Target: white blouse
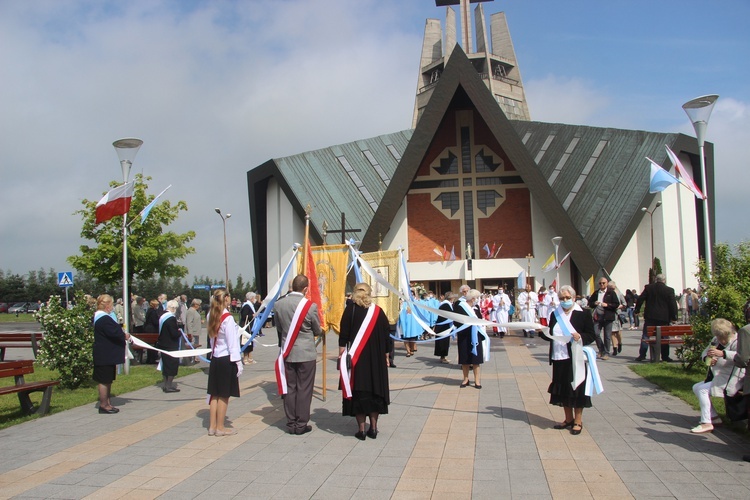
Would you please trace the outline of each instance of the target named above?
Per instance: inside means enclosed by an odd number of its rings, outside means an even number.
[[[552,330],[553,341],[552,350],[552,360],[555,361],[565,360],[570,358],[568,351],[568,346],[567,342],[561,342],[553,339],[556,336],[564,336],[564,333],[560,326],[560,322],[556,322]],[[565,314],[569,319],[574,309],[573,307],[567,312],[563,310],[563,314]]]

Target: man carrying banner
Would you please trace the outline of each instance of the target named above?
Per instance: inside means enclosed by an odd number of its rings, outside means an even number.
[[[274,306],[274,314],[277,330],[281,338],[281,349],[275,365],[275,369],[279,393],[283,398],[289,433],[299,435],[310,432],[312,428],[308,423],[316,370],[316,358],[317,354],[314,337],[322,334],[317,306],[305,298],[309,285],[308,277],[298,274],[292,281],[292,291],[282,300],[277,301]]]

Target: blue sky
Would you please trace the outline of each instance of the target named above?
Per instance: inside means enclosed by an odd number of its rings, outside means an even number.
[[[184,261],[192,275],[223,276],[222,224],[213,207],[233,214],[227,225],[230,275],[253,276],[245,171],[270,159],[410,128],[425,18],[445,19],[445,11],[429,0],[128,1],[0,0],[0,173],[2,180],[0,269],[21,273],[40,267],[71,270],[65,259],[79,250],[80,218],[74,214],[83,198],[98,199],[111,181],[121,177],[112,141],[133,135],[145,141],[132,170],[154,177],[150,184],[152,195],[172,183],[167,199],[187,201],[189,208],[173,227],[176,231],[196,230],[195,253]],[[484,3],[485,13],[506,12],[533,120],[667,132],[695,133],[680,105],[693,97],[714,92],[721,95],[708,126],[707,140],[716,144],[717,241],[736,243],[750,239],[745,214],[748,162],[743,147],[750,137],[750,36],[746,27],[750,6],[746,0],[711,2],[693,0],[561,1],[498,0]]]

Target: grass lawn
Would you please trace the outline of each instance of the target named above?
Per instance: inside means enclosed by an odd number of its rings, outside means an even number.
[[[22,313],[17,316],[14,314],[0,313],[0,323],[33,323],[37,325],[39,330],[41,331],[41,325],[38,324],[35,318],[34,314]]]
[[[700,407],[697,398],[692,390],[693,384],[705,380],[707,368],[703,365],[686,372],[679,363],[643,363],[629,366],[631,370],[662,389],[686,402],[696,410],[696,417],[700,417]],[[725,407],[723,398],[711,398],[712,404],[726,425],[732,423],[725,417]],[[747,420],[735,424],[733,428],[746,435],[750,434],[746,429]]]
[[[50,408],[50,414],[60,412],[83,405],[94,403],[98,400],[97,384],[91,380],[78,388],[73,390],[62,388],[58,386],[53,389]],[[113,396],[119,395],[157,384],[162,381],[161,373],[156,370],[154,365],[137,365],[131,366],[129,375],[118,375],[112,386]],[[26,416],[21,412],[17,394],[0,396],[0,430],[41,416],[37,415]],[[35,362],[34,373],[24,377],[27,382],[45,380],[56,380],[58,377],[56,372],[43,367]],[[198,372],[199,368],[179,366],[178,378]],[[30,395],[33,403],[37,405],[42,401],[42,392],[37,392]],[[13,380],[7,378],[0,380],[0,385],[5,386],[13,385]]]

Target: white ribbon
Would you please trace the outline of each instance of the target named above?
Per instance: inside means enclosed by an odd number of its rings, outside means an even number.
[[[139,339],[135,336],[131,334],[130,339],[133,344],[141,348],[152,350],[171,356],[175,358],[192,357],[203,355],[210,353],[211,349],[206,348],[200,349],[195,349],[171,351],[161,350]]]

